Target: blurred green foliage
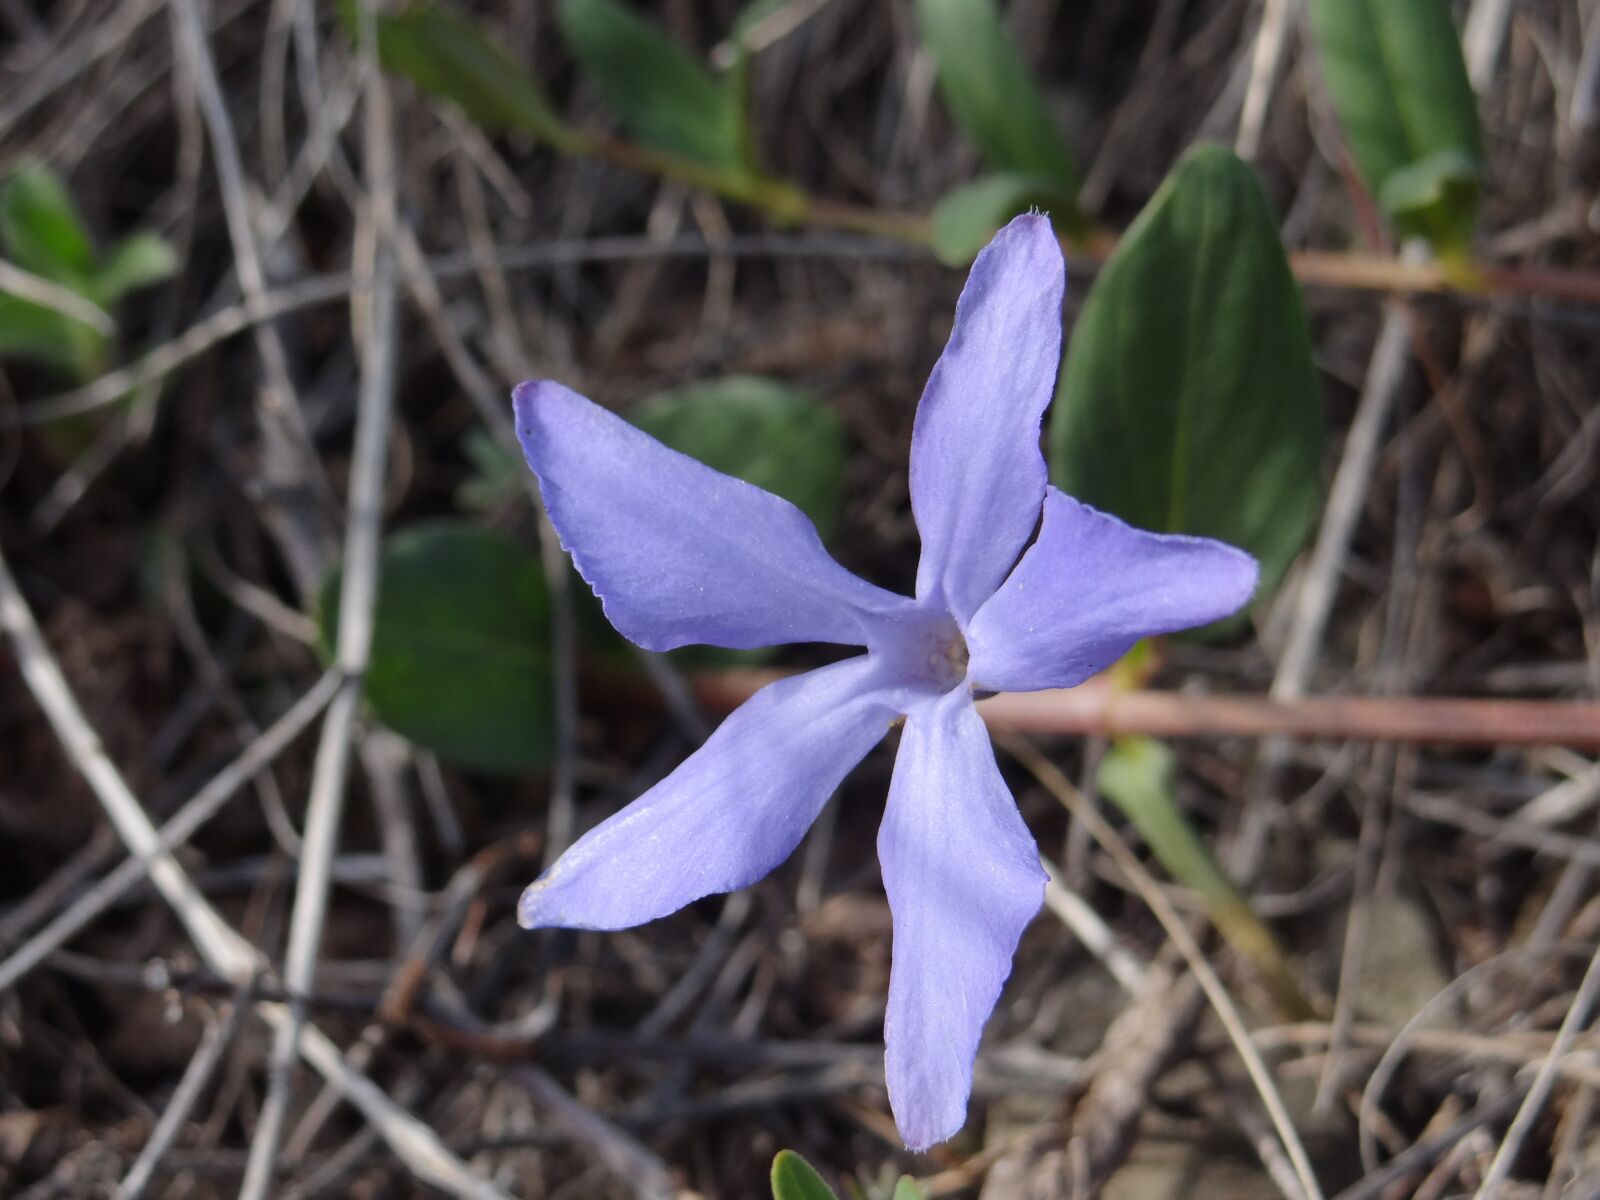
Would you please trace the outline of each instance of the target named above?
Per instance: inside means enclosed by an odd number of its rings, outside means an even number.
[[[772,1200],[838,1200],[837,1196],[820,1175],[803,1157],[791,1150],[782,1150],[775,1156],[771,1171]],[[902,1175],[893,1186],[892,1196],[876,1187],[865,1193],[858,1187],[852,1189],[852,1195],[859,1197],[871,1197],[875,1200],[923,1200],[924,1192],[914,1179]]]
[[[519,772],[542,766],[550,755],[553,723],[548,594],[540,558],[510,538],[462,521],[435,521],[407,528],[386,538],[382,546],[370,663],[365,680],[365,695],[376,715],[391,729],[461,765],[492,772]],[[323,651],[331,660],[336,643],[342,574],[334,570],[320,591],[318,617]]]
[[[618,0],[562,0],[556,14],[567,46],[608,105],[632,136],[658,150],[733,171],[751,167],[744,127],[744,99],[738,85],[742,78],[715,75],[652,23]]]
[[[98,325],[32,298],[0,291],[0,354],[30,359],[56,368],[76,381],[91,379],[105,368],[111,342],[109,309],[132,290],[169,278],[177,267],[175,255],[168,243],[151,233],[139,232],[119,241],[106,255],[100,255],[63,182],[44,164],[27,164],[14,171],[0,189],[0,249],[12,264],[80,301],[92,317],[96,309],[103,316]]]
[[[1071,231],[1084,225],[1075,200],[1081,183],[1076,163],[1057,128],[1046,99],[1027,70],[1003,25],[995,0],[917,0],[918,30],[936,65],[939,90],[959,126],[973,142],[996,175],[956,189],[939,202],[934,217],[934,248],[944,262],[967,263],[1003,223],[1036,203]]]
[[[1348,149],[1369,191],[1402,235],[1427,238],[1443,257],[1465,256],[1473,235],[1483,175],[1481,138],[1475,100],[1447,0],[1311,0],[1310,23],[1326,83]]]
[[[572,134],[556,114],[536,80],[473,21],[442,5],[419,0],[392,14],[374,14],[380,63],[387,69],[407,77],[421,89],[456,104],[471,120],[495,132],[518,132],[558,146],[571,142]],[[355,0],[340,0],[341,17],[352,38],[359,33]]]

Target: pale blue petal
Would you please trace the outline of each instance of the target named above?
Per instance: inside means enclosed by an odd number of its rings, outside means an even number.
[[[970,684],[983,691],[1024,691],[1074,686],[1113,663],[1142,638],[1207,624],[1236,612],[1250,600],[1259,572],[1254,558],[1226,544],[1207,538],[1145,532],[1050,488],[1039,535],[1000,590],[975,614],[967,631]]]
[[[810,520],[789,502],[682,455],[560,384],[545,381],[520,384],[515,393],[516,429],[529,465],[538,477],[551,519],[580,573],[600,597],[607,616],[621,633],[647,649],[666,650],[694,642],[741,649],[811,640],[864,646],[876,615],[905,607],[909,601],[866,583],[839,566],[826,552]]]
[[[1052,396],[1059,363],[1065,272],[1060,249],[1047,218],[1027,214],[1011,221],[977,257],[960,299],[950,340],[929,378],[916,415],[910,461],[912,507],[923,545],[917,580],[917,597],[942,603],[963,624],[1005,578],[1037,525],[1047,474],[1039,445],[1041,417]]]
[[[871,688],[878,666],[863,656],[769,684],[730,715],[705,744],[663,781],[578,840],[520,899],[519,920],[525,927],[626,928],[664,916],[701,897],[744,887],[762,878],[789,855],[841,780],[887,732],[896,715],[893,698]]]
[[[912,709],[906,720],[877,846],[893,920],[893,954],[885,1028],[887,1086],[896,1122],[907,1145],[920,1150],[952,1136],[963,1126],[980,1035],[1008,976],[1017,941],[1041,904],[1046,880],[1033,841],[997,768],[986,729],[964,689]]]

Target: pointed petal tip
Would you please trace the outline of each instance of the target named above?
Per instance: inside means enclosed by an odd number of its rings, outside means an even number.
[[[960,622],[970,617],[1003,581],[1036,527],[1048,473],[1039,444],[1041,419],[1053,396],[1059,371],[1066,276],[1064,258],[1048,217],[1025,213],[1013,219],[978,253],[960,297],[949,341],[929,377],[914,422],[909,474],[913,512],[923,544],[915,591],[919,599],[947,605]]]
[[[1260,563],[1254,556],[1243,550],[1221,542],[1237,556],[1238,564],[1238,573],[1235,585],[1235,594],[1239,597],[1234,611],[1247,607],[1254,598],[1260,583],[1261,572]]]
[[[516,384],[512,390],[512,399],[514,411],[520,416],[534,402],[538,389],[544,384],[544,380],[528,380]]]
[[[517,436],[524,439],[533,432],[530,427],[535,417],[535,409],[550,398],[568,390],[554,380],[540,379],[521,382],[514,387],[512,393],[512,403]]]
[[[517,909],[517,920],[520,927],[530,930],[549,927],[553,924],[548,918],[548,914],[540,912],[540,900],[548,887],[548,880],[543,875],[525,888],[518,900]]]
[[[907,1149],[914,1153],[924,1153],[956,1136],[965,1125],[966,1115],[964,1110],[953,1118],[946,1114],[918,1114],[903,1120],[897,1117],[897,1127]]]
[[[1002,229],[1002,233],[1013,231],[1025,232],[1036,234],[1043,232],[1048,233],[1052,226],[1049,218],[1046,214],[1039,212],[1026,212],[1013,217]]]
[[[1228,542],[1207,536],[1190,534],[1154,534],[1131,524],[1115,514],[1081,501],[1051,484],[1047,490],[1045,509],[1048,516],[1052,507],[1058,509],[1057,520],[1079,510],[1103,521],[1111,523],[1137,537],[1156,537],[1173,546],[1189,545],[1206,549],[1218,555],[1215,565],[1220,568],[1224,562],[1231,568],[1218,572],[1214,585],[1220,614],[1215,619],[1220,619],[1247,606],[1254,597],[1260,581],[1260,563],[1252,554]]]
[[[1016,240],[1031,243],[1029,248],[1033,253],[1044,255],[1056,262],[1064,263],[1059,240],[1048,215],[1030,212],[1016,216],[1001,229],[990,242],[991,246],[1004,241]]]

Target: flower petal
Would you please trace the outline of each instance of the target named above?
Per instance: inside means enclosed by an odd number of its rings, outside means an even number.
[[[1041,534],[1000,589],[974,616],[967,631],[970,684],[981,691],[1024,691],[1074,686],[1114,662],[1143,637],[1200,626],[1232,614],[1250,601],[1259,569],[1252,556],[1214,539],[1141,531],[1051,488],[1046,496]]]
[[[871,690],[877,664],[863,656],[769,684],[734,711],[705,743],[667,778],[578,840],[520,899],[518,919],[524,927],[624,929],[664,916],[703,896],[742,888],[764,877],[790,854],[841,780],[887,732],[896,712],[887,694]]]
[[[826,553],[810,520],[789,502],[670,449],[623,420],[558,383],[541,381],[519,385],[514,400],[517,432],[530,467],[536,472],[552,521],[581,574],[601,599],[607,616],[621,633],[649,650],[666,650],[694,642],[739,649],[808,640],[864,645],[872,616],[910,603],[851,575]]]
[[[908,713],[877,845],[893,919],[893,954],[885,1028],[887,1085],[896,1122],[908,1146],[921,1150],[956,1133],[964,1123],[975,1057],[983,1027],[1007,978],[1019,936],[1041,905],[1046,880],[1033,841],[998,770],[984,725],[964,690],[957,690]]]
[[[927,383],[915,419],[910,461],[910,495],[923,546],[917,581],[917,598],[941,601],[963,624],[1005,578],[1036,526],[1046,484],[1046,468],[1039,445],[1041,417],[1052,396],[1059,364],[1065,277],[1062,255],[1047,218],[1024,214],[1006,225],[977,257],[959,301],[951,336]]]

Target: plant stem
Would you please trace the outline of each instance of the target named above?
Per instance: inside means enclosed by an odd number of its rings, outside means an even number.
[[[1199,895],[1213,924],[1236,953],[1254,965],[1282,1010],[1306,1018],[1316,1014],[1300,985],[1297,974],[1269,927],[1260,919],[1194,831],[1174,800],[1172,784],[1174,766],[1172,753],[1157,740],[1141,737],[1120,740],[1100,766],[1099,789],[1124,812],[1171,878]]]
[[[1117,691],[1100,676],[1073,689],[996,695],[980,702],[979,711],[993,730],[1068,735],[1105,735],[1143,734],[1162,737],[1285,736],[1311,739],[1380,741],[1468,745],[1566,746],[1576,749],[1600,749],[1600,703],[1489,698],[1318,696],[1279,699],[1259,694],[1205,695],[1155,690]],[[691,683],[697,700],[711,711],[728,712],[786,672],[758,669],[732,669],[694,676]],[[626,681],[609,680],[603,695],[612,703],[630,699]],[[648,690],[635,685],[633,696],[645,703],[655,702]]]

